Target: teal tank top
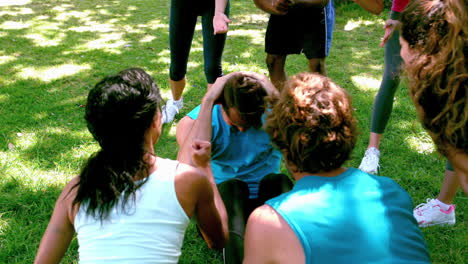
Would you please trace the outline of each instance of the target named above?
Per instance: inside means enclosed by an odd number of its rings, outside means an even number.
[[[298,181],[292,190],[266,202],[270,206],[283,217],[295,233],[302,245],[307,263],[363,263],[384,264],[406,263],[404,264],[430,263],[428,252],[421,232],[412,214],[413,206],[410,196],[399,185],[389,178],[371,175],[350,167],[343,173],[335,177],[306,176]]]

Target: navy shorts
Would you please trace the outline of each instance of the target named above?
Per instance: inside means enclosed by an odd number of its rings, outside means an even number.
[[[276,55],[283,55],[304,53],[307,59],[318,58],[325,58],[327,41],[326,35],[327,29],[326,30],[325,8],[307,7],[294,7],[285,15],[281,16],[275,15],[271,15],[268,23],[265,40],[265,49],[266,53]]]

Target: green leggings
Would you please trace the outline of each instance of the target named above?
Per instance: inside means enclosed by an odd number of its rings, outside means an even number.
[[[201,1],[185,0],[171,0],[169,33],[170,41],[170,56],[171,60],[170,67],[170,79],[174,81],[178,81],[184,78],[187,70],[187,65],[192,41],[198,16],[201,16],[203,39],[204,71],[208,83],[214,83],[216,79],[222,75],[221,59],[226,39],[226,34],[220,34],[214,35],[213,31],[213,18],[215,6],[215,1],[209,1],[205,0]],[[227,16],[229,13],[229,1],[228,1],[225,12]]]
[[[402,62],[402,59],[400,55],[399,32],[396,30],[387,42],[385,46],[384,72],[380,88],[375,98],[373,108],[371,124],[371,132],[379,134],[383,134],[391,114],[393,106],[393,98],[400,81],[400,66]]]

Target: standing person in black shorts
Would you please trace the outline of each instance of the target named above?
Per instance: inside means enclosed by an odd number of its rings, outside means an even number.
[[[274,14],[271,15],[268,24],[265,41],[265,50],[267,54],[266,61],[271,80],[280,91],[287,78],[285,70],[285,65],[286,59],[289,54],[297,54],[304,53],[309,62],[309,71],[316,72],[326,76],[325,63],[327,40],[327,21],[324,8],[329,2],[329,0],[275,0],[273,7],[278,11],[278,15]]]
[[[208,85],[208,89],[216,79],[222,75],[221,59],[225,43],[229,20],[228,16],[229,12],[229,0],[203,0],[199,1],[185,0],[171,0],[169,33],[171,58],[170,69],[170,85],[172,94],[172,98],[168,100],[166,105],[163,110],[163,123],[168,123],[172,122],[175,116],[183,106],[183,101],[182,94],[186,84],[185,78],[189,54],[198,16],[202,17],[201,21],[202,25],[203,37],[204,70]]]

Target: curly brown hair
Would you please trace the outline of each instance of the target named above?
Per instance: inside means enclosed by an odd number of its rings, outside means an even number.
[[[288,165],[297,171],[310,173],[327,172],[339,168],[349,157],[356,143],[356,122],[352,112],[351,100],[346,91],[322,75],[310,73],[299,73],[287,81],[279,99],[267,117],[265,129],[270,135],[273,143],[281,150]]]
[[[468,67],[466,58],[468,50],[467,44],[468,38],[468,29],[467,0],[418,0],[410,3],[401,16],[401,36],[407,42],[410,49],[415,56],[413,60],[405,66],[410,82],[410,94],[418,110],[418,114],[425,128],[429,130],[440,152],[447,155],[447,147],[453,147],[468,154],[468,87],[467,83],[468,77],[467,71]]]

